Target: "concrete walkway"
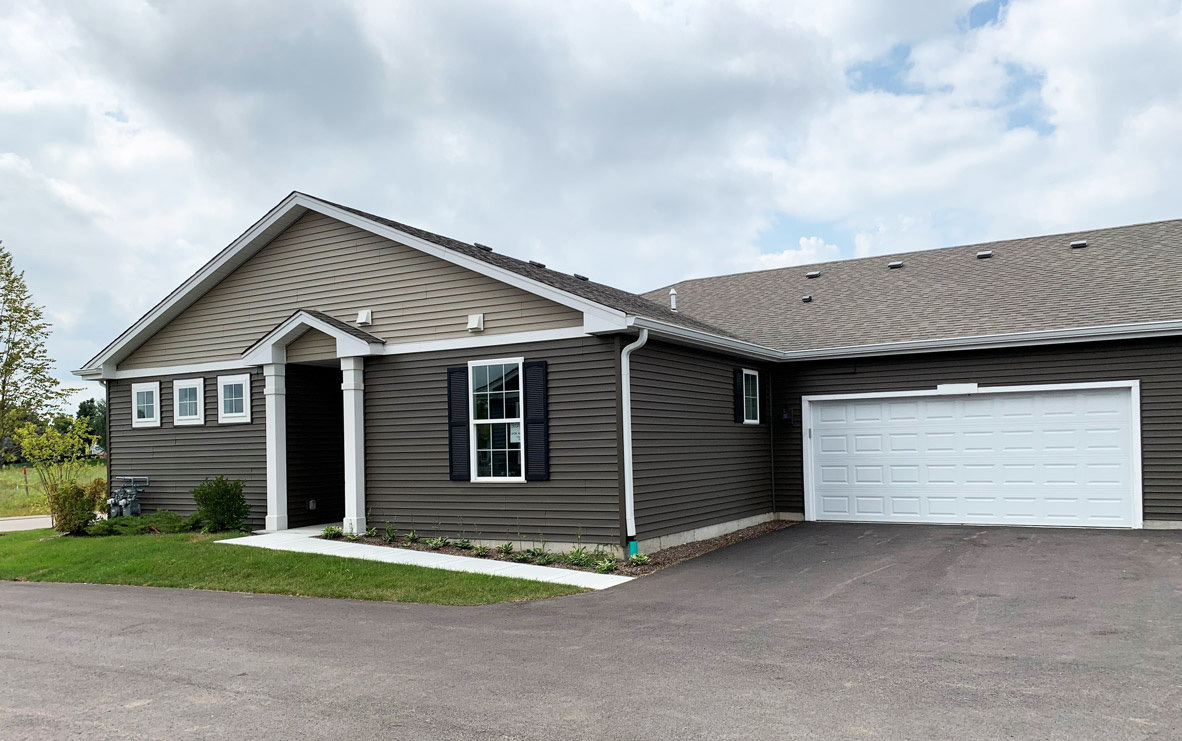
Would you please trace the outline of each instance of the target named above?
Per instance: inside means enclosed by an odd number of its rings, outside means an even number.
[[[36,516],[28,516],[0,518],[0,533],[9,532],[15,532],[52,527],[52,521],[50,516],[46,515],[40,515]]]
[[[484,559],[336,540],[325,540],[317,538],[324,527],[312,526],[220,541],[218,543],[306,553],[313,553],[384,562],[524,579],[570,585],[589,589],[600,590],[631,581],[631,577]]]

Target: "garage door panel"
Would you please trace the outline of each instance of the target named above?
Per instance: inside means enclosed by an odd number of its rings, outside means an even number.
[[[963,396],[814,403],[812,454],[818,518],[866,521],[943,522],[1050,525],[1131,526],[1134,479],[1131,425],[1131,394],[1127,388],[982,394]]]

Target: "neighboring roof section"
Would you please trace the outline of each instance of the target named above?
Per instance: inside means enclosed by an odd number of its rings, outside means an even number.
[[[385,344],[385,340],[359,328],[349,324],[321,311],[310,309],[301,309],[294,312],[292,316],[302,313],[322,321],[356,338],[371,344]]]
[[[955,247],[683,281],[675,285],[680,311],[718,326],[744,340],[783,351],[796,351],[1177,320],[1182,319],[1182,219],[1121,227]],[[643,294],[654,301],[666,299],[670,286]],[[1071,243],[1086,239],[1087,247],[1073,248]],[[889,263],[902,261],[901,268],[888,269]],[[978,258],[978,252],[992,251],[988,258]]]
[[[427,241],[489,264],[511,271],[525,277],[630,315],[646,317],[688,328],[724,336],[731,336],[724,330],[697,319],[671,310],[666,300],[662,303],[606,285],[540,266],[494,251],[489,251],[476,246],[346,206],[303,194],[307,197]]]

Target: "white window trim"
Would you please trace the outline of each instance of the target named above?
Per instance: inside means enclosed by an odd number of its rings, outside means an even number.
[[[204,396],[204,379],[199,377],[194,379],[179,379],[173,381],[173,426],[188,426],[203,425],[205,421]],[[180,410],[179,391],[185,388],[195,388],[197,392],[197,416],[180,416]]]
[[[525,483],[526,459],[524,412],[525,381],[523,371],[524,358],[486,359],[468,361],[468,390],[470,457],[470,481],[474,483]],[[517,364],[519,372],[519,417],[500,420],[480,420],[480,423],[508,423],[517,422],[521,431],[521,467],[522,475],[518,477],[477,477],[476,426],[478,422],[475,418],[473,381],[473,368],[479,366]]]
[[[161,406],[160,383],[156,382],[135,383],[131,384],[131,415],[133,428],[155,428],[161,426]],[[146,419],[137,419],[137,398],[138,392],[150,391],[154,396],[154,417]]]
[[[755,425],[760,424],[761,414],[760,383],[759,371],[745,368],[742,369],[743,379],[742,387],[744,424]],[[747,398],[746,389],[746,377],[751,376],[755,377],[756,387],[755,399],[756,403],[756,417],[752,419],[747,418],[746,402]]]
[[[218,409],[218,423],[223,424],[238,424],[251,422],[251,413],[252,399],[250,374],[237,374],[218,377],[218,391],[217,395]],[[224,409],[224,390],[227,385],[242,384],[244,391],[243,414],[227,414]]]

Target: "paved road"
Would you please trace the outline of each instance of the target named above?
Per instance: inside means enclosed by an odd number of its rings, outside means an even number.
[[[0,533],[25,531],[35,529],[47,528],[52,526],[52,520],[50,516],[46,515],[42,516],[35,515],[31,516],[10,517],[0,518]]]
[[[100,586],[0,583],[0,736],[7,738],[251,738],[629,738],[1106,739],[1179,738],[1182,722],[1182,532],[1112,532],[804,524],[604,592],[526,604],[455,608]]]

